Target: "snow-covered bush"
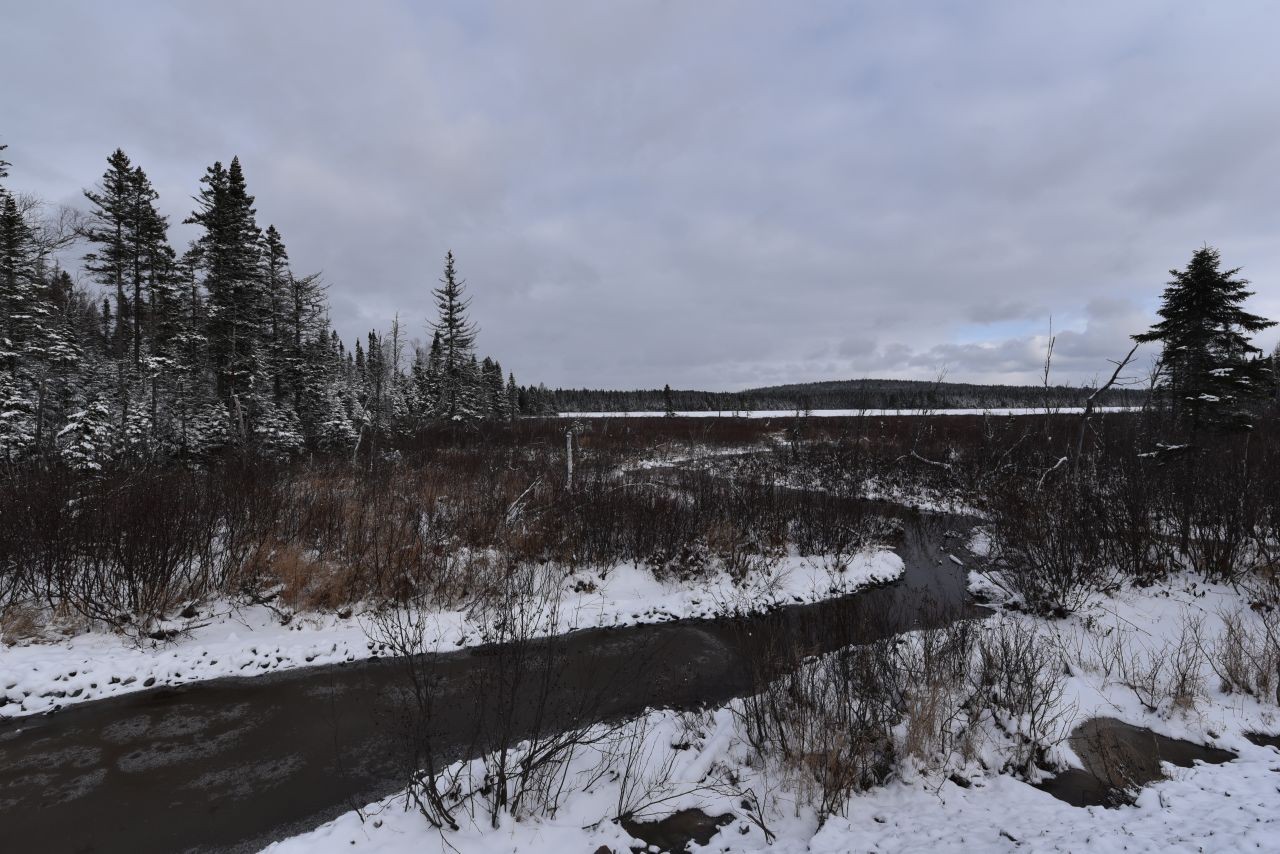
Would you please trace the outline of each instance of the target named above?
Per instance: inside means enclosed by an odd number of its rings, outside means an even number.
[[[27,453],[35,441],[36,427],[35,415],[31,391],[10,380],[4,373],[0,371],[0,460],[10,461],[19,459]]]
[[[56,438],[63,461],[72,469],[89,472],[101,470],[103,466],[115,453],[116,427],[108,407],[103,401],[94,399],[83,409],[72,414]]]
[[[324,399],[324,405],[317,432],[316,443],[320,448],[330,451],[343,451],[348,449],[355,443],[358,431],[354,424],[353,420],[336,391],[330,389]]]
[[[305,445],[298,416],[291,407],[278,407],[267,400],[255,400],[255,415],[252,426],[252,441],[257,452],[267,459],[276,461],[285,459],[299,451]]]

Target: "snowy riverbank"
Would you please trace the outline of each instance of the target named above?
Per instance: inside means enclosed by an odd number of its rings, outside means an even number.
[[[277,612],[261,604],[239,607],[224,601],[198,608],[196,617],[167,625],[182,632],[177,639],[168,642],[132,641],[114,632],[92,631],[61,638],[44,636],[0,648],[0,718],[12,718],[156,686],[173,685],[226,676],[254,676],[286,669],[354,661],[386,653],[371,638],[369,615],[357,609],[346,618],[333,614],[294,614],[285,625]],[[684,583],[658,581],[646,568],[623,564],[604,572],[577,573],[564,578],[556,625],[556,631],[641,624],[765,611],[782,606],[820,601],[898,578],[903,572],[902,560],[890,550],[873,550],[855,556],[844,572],[830,572],[816,559],[792,556],[736,585],[724,572]],[[452,610],[433,613],[428,637],[436,651],[449,651],[484,643],[484,629],[468,611]]]
[[[583,750],[568,770],[567,796],[555,815],[515,820],[505,815],[494,830],[483,815],[466,818],[460,831],[441,834],[399,796],[387,798],[268,849],[273,853],[350,851],[371,852],[449,851],[478,854],[608,850],[621,853],[643,844],[611,819],[638,780],[660,780],[639,812],[646,818],[659,818],[692,807],[726,822],[703,850],[732,854],[873,851],[1213,851],[1270,850],[1280,831],[1280,752],[1248,741],[1246,734],[1280,729],[1280,711],[1272,702],[1224,692],[1208,657],[1197,660],[1192,695],[1175,701],[1160,675],[1150,696],[1135,690],[1116,663],[1117,655],[1159,666],[1184,639],[1187,624],[1196,624],[1210,651],[1228,616],[1249,610],[1239,591],[1180,575],[1154,587],[1095,597],[1077,616],[1052,622],[1013,613],[996,618],[1027,624],[1060,652],[1067,675],[1052,713],[1062,714],[1064,727],[1098,716],[1116,717],[1161,733],[1235,751],[1237,758],[1222,765],[1164,766],[1169,778],[1142,789],[1131,806],[1075,808],[1000,769],[1001,734],[995,733],[968,759],[954,758],[944,770],[923,771],[907,763],[890,782],[854,796],[820,828],[812,811],[753,760],[733,705],[703,714],[654,711],[616,738]],[[629,768],[630,784],[598,771],[601,761],[618,757],[640,757],[640,768]],[[1050,752],[1052,762],[1080,768],[1081,760],[1064,741]]]

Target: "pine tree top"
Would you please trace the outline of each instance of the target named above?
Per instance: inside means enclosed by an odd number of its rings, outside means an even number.
[[[1162,305],[1158,312],[1161,319],[1147,332],[1132,336],[1135,341],[1145,343],[1161,341],[1174,346],[1219,335],[1230,336],[1230,349],[1239,352],[1258,352],[1257,348],[1248,343],[1240,332],[1255,333],[1274,326],[1275,322],[1243,310],[1240,305],[1255,293],[1246,289],[1250,281],[1237,276],[1241,268],[1220,270],[1220,252],[1213,247],[1205,246],[1195,251],[1186,270],[1170,269],[1171,279],[1162,295]]]

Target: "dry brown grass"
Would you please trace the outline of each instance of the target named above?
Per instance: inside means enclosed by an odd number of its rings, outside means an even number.
[[[1207,651],[1208,660],[1220,680],[1220,688],[1226,693],[1240,693],[1253,696],[1264,702],[1280,702],[1280,614],[1273,610],[1262,609],[1255,612],[1242,609],[1222,614],[1223,630]]]
[[[296,611],[314,611],[333,610],[348,602],[351,585],[351,569],[344,570],[317,560],[295,546],[285,546],[276,552],[271,562],[271,572],[280,585],[279,597],[284,604]]]
[[[14,604],[4,610],[0,617],[0,641],[9,646],[37,638],[41,632],[41,623],[39,617],[39,613],[35,607],[27,604]]]

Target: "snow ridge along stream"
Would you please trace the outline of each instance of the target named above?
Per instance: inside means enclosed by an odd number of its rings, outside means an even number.
[[[385,650],[369,639],[368,615],[359,611],[345,619],[334,614],[295,614],[285,626],[276,612],[263,605],[239,607],[224,601],[201,607],[195,618],[168,626],[184,632],[175,642],[133,641],[118,634],[98,630],[55,641],[42,639],[0,649],[0,719],[53,711],[75,704],[154,687],[172,686],[227,676],[254,676],[293,668],[361,660],[385,654]],[[724,572],[696,582],[658,582],[647,569],[626,563],[601,572],[577,573],[567,578],[557,628],[567,631],[759,613],[787,605],[814,603],[902,577],[903,560],[886,547],[857,554],[843,572],[828,571],[817,559],[790,555],[765,573],[737,586]],[[463,611],[442,611],[432,615],[434,652],[448,652],[485,643],[480,627]]]

